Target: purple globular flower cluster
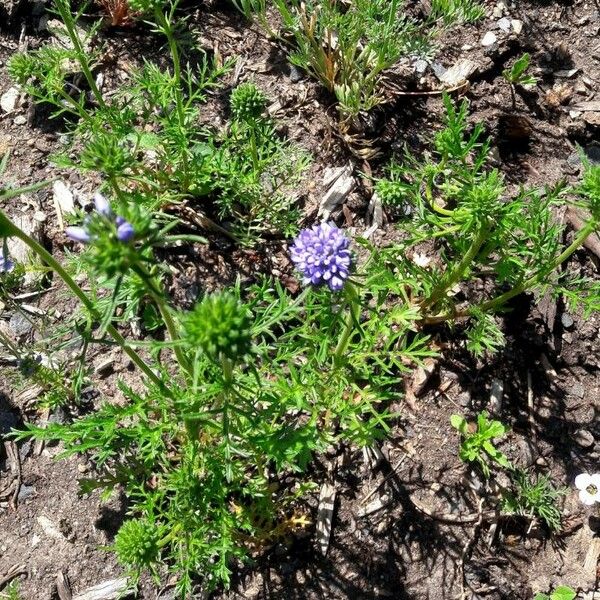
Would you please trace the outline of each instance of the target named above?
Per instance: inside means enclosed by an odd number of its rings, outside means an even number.
[[[132,225],[122,217],[113,214],[109,201],[100,193],[96,193],[94,197],[95,209],[97,214],[113,222],[116,227],[116,237],[121,242],[126,243],[133,239],[135,235],[135,231]],[[65,228],[66,235],[75,241],[83,243],[89,243],[92,239],[92,235],[86,226],[74,226]]]
[[[346,280],[349,276],[352,258],[350,248],[350,241],[341,230],[331,223],[323,223],[308,229],[302,230],[296,238],[290,250],[291,258],[299,272],[303,275],[303,283],[316,285],[327,284],[332,291],[338,291],[342,289]]]

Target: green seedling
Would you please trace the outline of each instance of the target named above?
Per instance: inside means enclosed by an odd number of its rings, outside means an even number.
[[[0,591],[0,600],[22,600],[23,597],[21,596],[20,589],[19,581],[16,579],[9,582],[4,589],[5,590]]]
[[[574,600],[578,594],[573,589],[567,586],[559,586],[550,594],[541,593],[537,593],[534,598],[534,600]]]
[[[397,214],[405,242],[385,259],[395,263],[396,277],[410,289],[414,304],[421,310],[423,323],[432,325],[447,322],[464,323],[468,349],[478,356],[497,351],[505,342],[496,313],[505,311],[512,299],[525,292],[561,294],[571,303],[581,306],[586,314],[600,306],[599,283],[560,274],[557,269],[600,224],[600,171],[584,160],[585,168],[581,182],[572,188],[560,181],[543,189],[521,189],[511,195],[499,170],[488,167],[489,142],[482,138],[482,125],[470,126],[467,119],[467,102],[456,106],[445,96],[447,112],[445,127],[436,134],[432,154],[416,157],[407,155],[389,165],[387,177],[375,181],[375,191],[381,202]],[[590,217],[569,247],[562,246],[563,227],[553,218],[556,208],[575,204]],[[461,293],[466,282],[487,281],[490,292],[476,301],[464,299]],[[422,244],[433,245],[436,260],[426,267],[419,266],[411,258]]]
[[[483,412],[478,415],[476,427],[471,426],[462,415],[451,415],[451,425],[457,429],[463,438],[458,456],[465,462],[478,464],[486,478],[490,478],[490,460],[495,464],[503,468],[512,470],[512,465],[506,456],[494,446],[493,440],[504,437],[508,429],[499,421],[489,419],[487,413]]]
[[[503,71],[503,76],[510,86],[512,105],[514,110],[516,107],[516,101],[515,86],[518,85],[522,86],[533,85],[537,84],[537,78],[526,73],[530,65],[530,56],[528,53],[524,53],[520,58],[516,60],[510,68]]]

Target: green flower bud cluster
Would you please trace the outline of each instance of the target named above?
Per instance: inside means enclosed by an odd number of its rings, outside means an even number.
[[[167,2],[164,0],[129,0],[128,4],[132,12],[135,13],[145,14],[148,13],[153,12],[158,9],[159,10],[166,6]]]
[[[583,163],[585,168],[581,183],[576,190],[585,202],[584,206],[590,211],[595,221],[600,222],[600,166],[590,164],[586,158]]]
[[[116,135],[110,134],[96,134],[85,146],[81,154],[80,161],[81,167],[87,170],[104,172],[108,176],[121,176],[126,168],[134,162],[133,158],[130,154],[128,150],[118,139]]]
[[[219,293],[206,296],[184,319],[185,336],[192,346],[199,346],[214,360],[225,358],[235,361],[250,353],[252,349],[251,330],[251,316],[249,310],[234,297],[226,293]]]
[[[401,183],[400,182],[383,179],[378,181],[377,181],[375,189],[377,194],[383,205],[390,206],[400,206],[406,202],[406,193]]]
[[[230,100],[232,112],[235,117],[240,120],[250,120],[260,118],[266,107],[267,98],[259,88],[253,82],[245,82],[236,87],[232,92]]]
[[[38,75],[39,71],[35,59],[33,55],[26,53],[15,53],[10,59],[8,65],[8,71],[11,78],[19,84],[24,84],[31,78]]]
[[[132,266],[139,262],[142,256],[140,249],[136,246],[135,241],[145,239],[150,231],[151,225],[150,217],[140,207],[133,204],[123,206],[120,212],[125,213],[126,217],[114,214],[109,202],[102,194],[97,193],[94,198],[96,210],[84,219],[82,226],[71,226],[66,228],[65,233],[71,239],[86,245],[90,248],[86,258],[98,272],[104,273],[109,276],[127,272]]]
[[[115,549],[119,562],[126,566],[138,568],[150,567],[159,559],[159,532],[155,525],[145,520],[138,519],[134,519],[126,522],[122,525],[115,538]]]

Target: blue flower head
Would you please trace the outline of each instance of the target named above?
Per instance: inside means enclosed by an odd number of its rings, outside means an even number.
[[[94,197],[95,211],[98,216],[113,227],[118,241],[126,243],[132,240],[135,236],[135,231],[132,225],[122,217],[113,214],[109,201],[101,193],[96,193]],[[66,235],[73,240],[83,243],[88,243],[96,239],[95,235],[90,230],[90,223],[89,218],[84,221],[84,226],[79,226],[67,227],[65,230]]]
[[[350,241],[341,230],[331,223],[322,223],[311,228],[302,230],[296,238],[290,250],[291,258],[298,271],[303,275],[303,283],[318,286],[326,283],[333,292],[341,290],[350,273],[352,258],[350,248]]]
[[[8,273],[14,269],[14,263],[8,256],[4,254],[3,250],[0,250],[0,273]]]

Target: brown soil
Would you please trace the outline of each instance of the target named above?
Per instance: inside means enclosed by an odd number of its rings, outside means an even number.
[[[596,572],[583,569],[591,537],[586,514],[571,488],[576,473],[598,470],[600,432],[596,415],[600,405],[600,320],[568,313],[563,305],[545,298],[537,305],[527,296],[517,299],[504,322],[507,346],[496,358],[475,362],[461,344],[441,330],[437,339],[443,349],[425,393],[409,403],[400,397],[394,407],[401,415],[375,462],[354,448],[338,448],[315,464],[312,477],[319,485],[330,481],[337,491],[330,547],[325,557],[318,552],[313,528],[293,538],[281,540],[235,573],[232,590],[214,595],[220,599],[265,598],[330,599],[387,598],[433,600],[463,598],[530,599],[534,593],[564,583],[585,592],[597,589]],[[497,164],[512,184],[542,185],[578,175],[577,143],[593,156],[600,123],[597,112],[572,112],[577,104],[594,99],[600,76],[600,11],[592,1],[519,2],[499,13],[496,3],[486,2],[486,17],[476,25],[456,29],[440,40],[437,62],[447,67],[466,57],[479,66],[464,94],[471,101],[471,122],[483,121],[493,143]],[[378,173],[393,152],[407,146],[419,150],[439,126],[442,109],[439,94],[402,94],[431,88],[436,83],[430,69],[419,77],[408,62],[390,76],[390,103],[374,112],[369,138],[382,154],[368,164],[354,157],[336,132],[331,99],[306,77],[292,83],[284,54],[254,27],[248,28],[237,15],[217,4],[191,11],[203,45],[225,56],[240,56],[239,78],[253,78],[278,107],[275,116],[290,137],[309,150],[315,158],[301,199],[307,224],[315,220],[324,168],[352,162],[357,170]],[[94,469],[83,458],[54,461],[61,448],[19,443],[20,490],[15,502],[0,496],[0,580],[14,566],[22,566],[21,599],[32,600],[55,599],[57,574],[67,574],[75,593],[122,573],[104,546],[111,543],[125,510],[119,497],[103,504],[97,494],[80,497],[76,480]],[[452,413],[474,414],[484,408],[513,428],[501,449],[516,463],[550,474],[557,485],[569,487],[563,502],[563,531],[555,536],[518,520],[478,514],[477,480],[457,458],[458,440],[448,421]],[[226,285],[240,272],[245,278],[260,270],[287,277],[291,271],[280,242],[275,240],[267,252],[241,250],[215,237],[207,249],[178,257],[172,292],[183,306],[203,289]],[[56,174],[48,156],[62,144],[60,123],[48,121],[43,113],[22,108],[12,115],[0,114],[0,147],[13,150],[7,180],[16,185],[40,181]],[[24,421],[44,419],[14,383],[12,366],[0,366],[0,434]],[[43,240],[60,254],[64,241],[57,224],[49,190],[29,195],[30,205],[12,202],[11,213],[44,211]],[[515,109],[501,71],[527,50],[540,83],[531,91],[519,90]],[[144,31],[106,31],[114,60],[106,69],[107,77],[117,78],[119,65],[140,55],[128,49],[144,47]],[[361,187],[333,217],[361,233],[365,228],[368,190]],[[10,87],[5,63],[18,46],[18,29],[0,34],[0,94]],[[116,377],[133,380],[127,364],[117,356],[111,372],[100,378],[96,392],[114,395]],[[0,491],[13,482],[18,473],[7,441],[0,451]],[[598,258],[582,250],[570,261],[569,270],[597,278]],[[42,309],[60,306],[63,320],[70,312],[61,292],[53,289],[36,300]],[[207,121],[222,118],[227,89],[213,98]],[[502,17],[522,21],[522,33],[505,33],[497,27]],[[89,192],[95,185],[70,172],[63,174],[73,188]],[[40,17],[26,17],[29,47],[41,43],[35,27]],[[392,218],[374,238],[380,243],[395,236]],[[140,598],[169,597],[145,581]],[[486,49],[479,43],[486,31],[495,31],[498,42]],[[307,499],[307,511],[315,521],[319,493]],[[491,390],[503,385],[502,401],[491,403]],[[360,516],[377,499],[383,507]],[[37,335],[33,329],[20,340],[23,345]],[[14,124],[20,115],[28,116],[28,124]],[[5,309],[0,318],[6,322],[11,316]],[[92,356],[97,364],[106,356]]]

